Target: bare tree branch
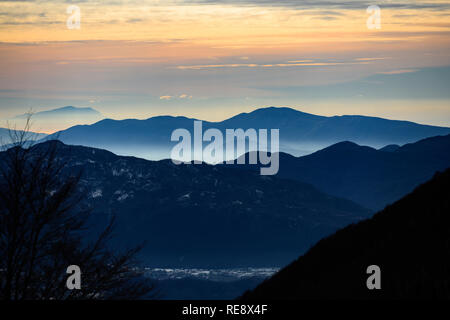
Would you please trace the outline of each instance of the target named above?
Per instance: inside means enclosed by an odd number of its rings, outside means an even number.
[[[114,225],[114,218],[93,243],[88,243],[82,236],[87,228],[90,211],[81,205],[85,194],[78,187],[83,172],[63,173],[66,164],[58,156],[58,147],[61,143],[54,140],[35,145],[30,138],[31,112],[27,118],[24,130],[10,129],[10,138],[12,143],[7,151],[0,153],[0,299],[10,300],[47,299],[135,299],[147,296],[152,293],[153,287],[135,268],[135,258],[141,247],[137,247],[121,253],[112,253],[107,248],[107,243],[111,237]],[[67,290],[66,285],[66,270],[69,265],[78,265],[82,271],[82,290]]]

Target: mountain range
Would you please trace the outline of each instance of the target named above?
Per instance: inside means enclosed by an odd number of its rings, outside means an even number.
[[[113,214],[117,217],[117,227],[110,246],[119,249],[146,242],[140,257],[146,266],[196,268],[277,267],[285,265],[308,250],[314,244],[339,229],[371,217],[374,211],[380,210],[404,196],[438,172],[450,167],[450,128],[433,127],[406,122],[359,116],[321,117],[286,108],[265,108],[246,114],[241,114],[222,122],[203,122],[204,129],[217,128],[224,131],[228,128],[280,128],[282,151],[299,152],[307,145],[313,150],[323,145],[327,147],[305,156],[298,157],[284,152],[280,152],[280,170],[276,176],[260,176],[257,165],[243,165],[175,164],[170,160],[151,161],[129,156],[122,156],[91,146],[104,147],[115,152],[150,158],[165,158],[171,150],[170,137],[173,129],[184,128],[192,131],[194,119],[164,116],[141,120],[103,120],[91,125],[78,125],[45,138],[32,148],[37,152],[55,143],[58,147],[58,159],[64,163],[63,177],[82,172],[80,187],[85,194],[83,205],[90,207],[92,232],[85,234],[88,239],[107,225]],[[393,233],[385,221],[378,231]],[[390,212],[397,204],[386,208],[383,212]],[[372,146],[358,145],[371,140]],[[65,142],[47,141],[57,138]]]
[[[116,237],[111,241],[115,248],[129,247],[146,241],[147,245],[142,253],[142,260],[149,266],[215,267],[264,266],[281,266],[291,261],[318,240],[344,226],[370,216],[372,212],[348,200],[330,196],[317,190],[309,184],[267,176],[261,176],[257,173],[219,166],[182,164],[177,166],[168,160],[154,162],[132,157],[122,157],[104,150],[78,146],[69,146],[58,142],[58,159],[66,165],[62,175],[72,175],[80,171],[84,174],[79,187],[86,192],[84,204],[92,208],[91,222],[95,231],[107,225],[112,213],[117,216]],[[33,146],[35,153],[54,142],[47,142]],[[6,153],[0,153],[1,158]]]
[[[295,157],[284,153],[280,153],[280,160],[278,177],[291,179],[309,183],[324,192],[335,196],[347,198],[375,211],[380,210],[412,191],[415,187],[431,178],[436,171],[441,171],[450,167],[450,135],[428,138],[402,146],[390,145],[378,150],[370,147],[358,145],[352,142],[341,142],[309,155],[301,157]],[[257,165],[240,166],[235,166],[244,169],[260,169]]]
[[[360,116],[339,116],[329,117],[313,115],[288,108],[279,108],[271,107],[256,110],[250,113],[242,113],[221,122],[203,122],[203,129],[216,128],[225,133],[225,129],[280,129],[280,151],[296,156],[308,154],[342,141],[349,141],[378,148],[391,144],[403,144],[434,136],[450,134],[450,128],[425,125],[404,121],[389,120],[380,118]],[[195,119],[183,117],[159,116],[143,120],[116,120],[106,119],[91,125],[78,125],[51,135],[50,139],[58,139],[68,144],[81,145],[105,149],[121,155],[130,155],[153,160],[170,159],[170,152],[175,143],[170,141],[172,132],[176,129],[183,128],[188,130],[192,133]]]
[[[319,242],[303,256],[260,285],[254,290],[245,294],[244,299],[282,300],[313,299],[444,299],[450,298],[450,234],[449,230],[450,220],[450,169],[438,174],[430,181],[418,187],[412,193],[381,211],[372,218],[347,227]],[[379,270],[380,290],[375,289],[369,290],[366,283],[373,271],[367,272],[369,266],[377,266]]]

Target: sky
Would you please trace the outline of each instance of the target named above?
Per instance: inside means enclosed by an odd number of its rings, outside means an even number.
[[[173,1],[169,0],[37,1],[0,1],[0,119],[7,119],[31,110],[37,112],[65,106],[93,107],[107,117],[116,119],[135,118],[142,119],[161,114],[190,116],[206,120],[219,121],[239,113],[269,106],[290,107],[306,112],[323,115],[358,114],[413,121],[433,125],[450,126],[450,1],[389,1],[277,0],[223,0]],[[67,11],[73,4],[80,9],[80,28],[68,28],[68,21],[75,11]],[[377,5],[380,9],[379,29],[373,12],[367,12],[368,5]],[[62,128],[50,127],[41,131],[52,132]],[[70,26],[77,20],[71,19]]]

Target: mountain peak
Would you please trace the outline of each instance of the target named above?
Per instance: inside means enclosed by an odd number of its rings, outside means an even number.
[[[281,116],[294,115],[304,115],[308,116],[321,117],[319,116],[308,113],[295,109],[288,107],[281,107],[269,106],[271,107],[266,107],[257,109],[247,114],[254,114],[252,115],[259,114],[277,114]]]
[[[386,146],[379,149],[379,151],[388,152],[394,152],[400,148],[400,146],[396,144],[389,144],[391,145],[386,145]]]
[[[224,121],[241,120],[245,120],[249,119],[256,120],[293,120],[303,119],[308,120],[313,120],[325,118],[325,117],[320,116],[303,112],[292,108],[286,107],[280,107],[270,106],[272,107],[267,107],[256,109],[250,112],[244,112],[232,117]]]
[[[85,107],[65,106],[60,108],[45,110],[46,111],[31,112],[31,117],[36,128],[40,131],[49,133],[64,130],[73,126],[80,125],[92,124],[104,118],[104,116],[98,111],[90,107]],[[18,115],[10,119],[17,127],[24,127],[27,120],[30,115],[28,112],[24,114]]]
[[[100,112],[91,107],[80,107],[70,106],[66,106],[64,107],[58,108],[45,111],[38,113],[44,113],[44,112],[48,113],[65,112],[81,112],[85,113],[86,112],[100,114]]]
[[[48,111],[72,111],[76,110],[81,111],[92,111],[97,112],[96,110],[90,107],[80,107],[70,106],[66,106],[64,107],[58,108],[50,110]]]
[[[311,154],[312,157],[326,155],[334,154],[336,156],[340,155],[346,157],[350,154],[357,154],[361,155],[364,154],[377,152],[377,149],[367,146],[363,146],[353,142],[349,141],[342,141],[344,142],[339,142],[323,149]]]
[[[347,151],[359,149],[364,147],[362,146],[361,146],[356,143],[349,141],[342,141],[344,142],[339,142],[328,147],[323,150],[338,150]]]
[[[102,117],[102,114],[98,111],[90,107],[82,107],[67,106],[43,111],[32,113],[33,118],[38,118],[55,116],[70,115],[86,115],[93,116]],[[16,116],[14,119],[22,119],[28,117],[29,113],[27,113]]]

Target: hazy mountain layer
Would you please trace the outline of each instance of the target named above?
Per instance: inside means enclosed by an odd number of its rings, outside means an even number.
[[[153,162],[135,158],[117,156],[107,151],[91,148],[70,146],[59,143],[58,158],[66,163],[65,174],[73,174],[81,170],[83,174],[81,186],[87,193],[85,203],[93,208],[92,220],[97,226],[105,225],[113,212],[117,214],[117,236],[113,242],[115,246],[120,247],[147,242],[147,246],[143,253],[143,258],[147,265],[162,266],[205,267],[216,266],[226,267],[249,266],[282,266],[306,250],[311,244],[341,227],[369,216],[371,212],[350,201],[330,196],[319,191],[307,184],[260,175],[254,172],[237,170],[230,168],[206,165],[175,165],[169,160]],[[36,146],[36,152],[49,144],[45,143]]]
[[[429,138],[399,147],[384,148],[380,150],[365,146],[360,146],[351,142],[341,142],[307,156],[297,158],[287,154],[280,154],[280,168],[278,176],[308,183],[325,192],[340,197],[344,197],[374,210],[379,210],[410,192],[417,186],[431,178],[436,171],[444,170],[450,167],[450,135]],[[250,167],[246,166],[242,168],[248,169]]]
[[[287,108],[276,108],[272,107],[241,114],[221,122],[203,122],[203,130],[210,128],[216,128],[225,133],[225,129],[280,129],[280,151],[295,155],[304,155],[321,149],[338,142],[347,140],[377,148],[390,144],[404,144],[432,136],[450,134],[450,128],[422,125],[405,121],[397,121],[371,117],[359,116],[343,116],[327,117],[314,115]],[[106,149],[122,155],[131,155],[153,160],[166,159],[170,157],[170,152],[175,143],[170,141],[172,132],[180,127],[193,132],[194,119],[183,117],[160,116],[144,120],[104,120],[92,125],[76,126],[60,132],[56,136],[65,143],[95,147]]]
[[[69,106],[60,108],[33,113],[32,118],[32,122],[33,124],[32,129],[44,132],[53,132],[69,128],[75,125],[86,124],[93,124],[105,118],[99,111],[89,107],[82,107],[84,108]],[[28,114],[23,114],[9,119],[9,122],[14,123],[18,128],[22,128],[25,124]]]
[[[0,146],[4,146],[8,145],[12,142],[11,139],[11,134],[10,129],[2,128],[0,128]],[[42,139],[47,136],[46,134],[30,132],[29,132],[25,134],[29,140],[38,140]],[[15,140],[14,138],[16,134],[21,135],[19,134],[24,131],[19,130],[12,130],[13,135],[13,140]]]

